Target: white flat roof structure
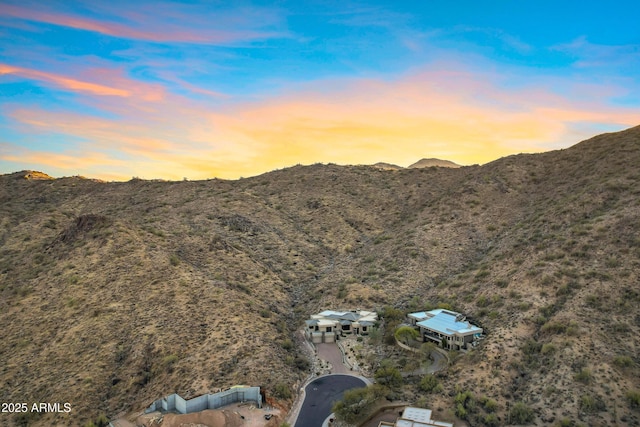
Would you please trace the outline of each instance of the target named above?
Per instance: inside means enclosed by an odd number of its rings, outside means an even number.
[[[424,320],[417,322],[416,325],[439,333],[443,335],[451,336],[455,334],[461,335],[480,334],[484,331],[480,328],[463,319],[462,315],[458,313],[442,309],[437,309],[424,313],[429,316],[429,317]],[[413,313],[409,316],[423,314],[422,312],[418,313]]]
[[[426,409],[413,407],[408,407],[404,409],[403,414],[394,424],[395,427],[453,427],[452,423],[431,420],[432,411],[430,409]]]
[[[428,409],[419,408],[413,407],[407,407],[403,412],[402,418],[408,420],[415,421],[430,422],[431,418],[432,410]]]

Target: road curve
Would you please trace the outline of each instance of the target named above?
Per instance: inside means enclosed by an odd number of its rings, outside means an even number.
[[[294,427],[321,427],[325,419],[332,413],[331,409],[334,403],[342,399],[344,392],[350,389],[362,387],[367,385],[363,379],[355,376],[340,374],[333,374],[318,378],[310,383],[305,388],[305,398]]]

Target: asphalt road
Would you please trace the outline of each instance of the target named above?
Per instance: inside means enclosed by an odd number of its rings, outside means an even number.
[[[353,376],[336,374],[318,378],[306,386],[305,391],[305,399],[294,427],[321,427],[324,420],[332,413],[331,408],[336,401],[341,400],[344,392],[350,389],[366,386],[366,383],[361,379]]]

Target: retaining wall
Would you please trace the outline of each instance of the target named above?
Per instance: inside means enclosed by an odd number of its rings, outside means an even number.
[[[260,393],[260,387],[234,387],[227,390],[213,394],[206,394],[187,400],[177,394],[173,394],[161,399],[154,401],[144,412],[148,413],[156,411],[171,412],[175,411],[181,414],[185,414],[202,411],[208,409],[216,409],[237,402],[254,401],[259,408],[262,404],[262,397]]]

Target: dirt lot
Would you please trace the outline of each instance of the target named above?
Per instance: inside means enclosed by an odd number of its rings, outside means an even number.
[[[259,409],[252,405],[242,404],[234,404],[218,410],[207,410],[191,414],[166,414],[162,415],[158,412],[141,416],[137,419],[137,423],[146,427],[274,427],[279,425],[282,420],[282,416],[279,409],[271,408],[265,408]],[[273,414],[272,420],[265,420],[265,414]]]

